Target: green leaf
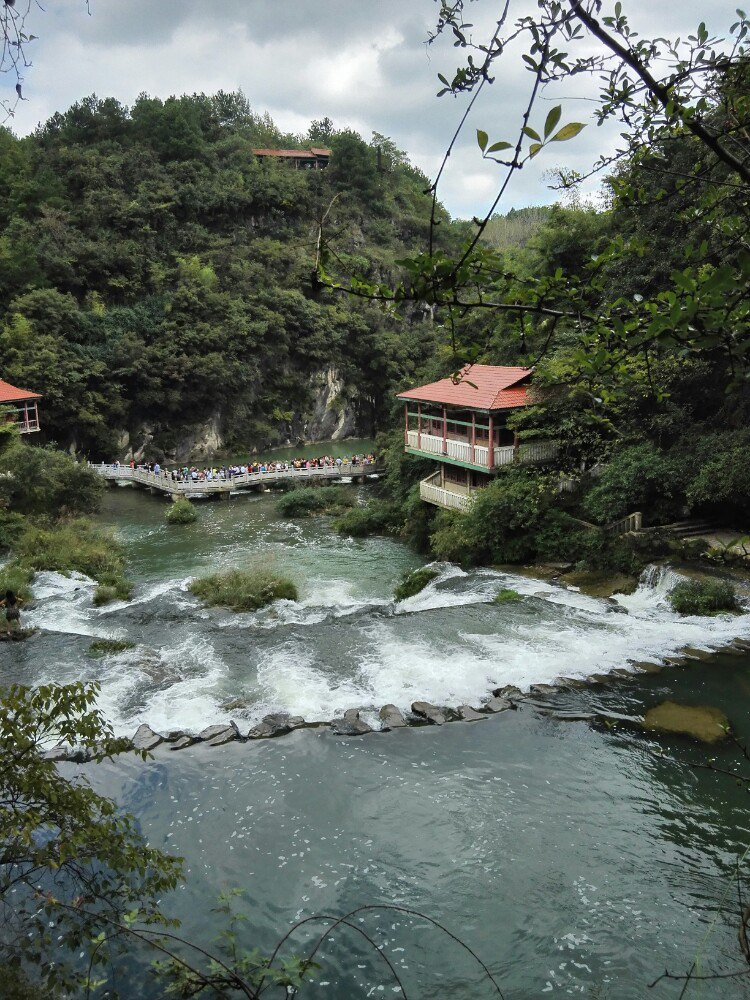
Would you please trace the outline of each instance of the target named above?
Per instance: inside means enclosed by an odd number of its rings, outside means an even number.
[[[480,148],[484,153],[487,146],[488,140],[488,134],[484,131],[477,128],[477,141]]]
[[[561,115],[561,105],[558,105],[550,110],[545,121],[544,130],[545,139],[549,137],[559,122]]]
[[[512,144],[508,142],[504,141],[500,141],[492,144],[485,152],[490,153],[512,148]]]
[[[529,148],[529,158],[534,158],[541,149],[542,147],[542,142],[537,142],[531,144]]]
[[[525,126],[522,132],[530,138],[535,140],[541,142],[541,138],[538,133],[529,126]]]
[[[554,135],[550,141],[566,141],[576,136],[585,128],[585,124],[576,122],[572,122],[564,126]]]

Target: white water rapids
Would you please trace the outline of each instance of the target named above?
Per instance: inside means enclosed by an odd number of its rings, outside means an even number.
[[[562,676],[583,678],[641,661],[660,661],[687,646],[715,650],[737,637],[750,637],[750,614],[684,617],[671,612],[665,597],[680,577],[667,567],[646,571],[634,594],[603,601],[554,584],[486,569],[466,572],[451,564],[436,564],[440,575],[420,594],[399,604],[382,597],[363,598],[350,579],[309,581],[299,603],[285,601],[252,615],[202,609],[188,591],[185,577],[143,584],[131,600],[96,609],[93,603],[93,584],[85,578],[40,573],[35,584],[36,603],[23,622],[40,630],[38,638],[2,651],[14,658],[14,678],[29,683],[96,679],[101,685],[100,706],[119,732],[130,733],[143,721],[160,730],[185,729],[195,731],[233,717],[243,730],[269,712],[284,711],[312,721],[326,720],[354,706],[372,720],[380,706],[391,701],[405,711],[415,699],[444,705],[479,704],[496,685],[549,683]],[[87,652],[94,637],[128,639],[137,643],[133,650],[95,660]],[[519,602],[497,605],[489,603],[500,588],[511,588],[523,595]]]

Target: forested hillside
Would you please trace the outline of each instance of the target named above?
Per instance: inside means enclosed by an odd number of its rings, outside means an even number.
[[[225,443],[259,448],[303,435],[317,389],[337,376],[337,407],[350,406],[358,430],[370,431],[388,410],[391,389],[433,351],[433,333],[418,310],[396,320],[366,301],[318,288],[313,277],[319,221],[330,207],[323,238],[333,238],[338,272],[358,271],[375,280],[394,281],[395,260],[423,244],[429,211],[425,177],[382,135],[368,143],[352,131],[336,131],[328,119],[312,123],[308,136],[283,135],[268,117],[255,114],[241,93],[159,99],[141,96],[129,110],[114,100],[85,99],[22,140],[0,131],[0,221],[1,377],[44,394],[43,417],[47,438],[95,457],[112,456],[126,431],[135,445],[153,434],[152,453],[182,454],[209,421]],[[331,166],[322,171],[302,171],[252,155],[253,147],[295,148],[310,142],[332,149]],[[440,210],[442,241],[456,240],[459,229]]]

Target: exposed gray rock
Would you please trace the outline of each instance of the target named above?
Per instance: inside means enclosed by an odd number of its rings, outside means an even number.
[[[222,708],[226,711],[233,711],[242,710],[248,708],[248,704],[246,700],[239,698],[222,704]]]
[[[172,730],[164,736],[165,741],[170,743],[175,742],[180,739],[186,736],[191,735],[184,730]]]
[[[228,726],[221,727],[219,732],[208,738],[202,737],[208,746],[219,746],[240,738],[240,733],[235,723],[232,720]]]
[[[133,746],[137,749],[149,751],[153,749],[164,741],[163,737],[159,734],[152,730],[150,726],[146,724],[141,724],[133,737]]]
[[[479,721],[487,718],[486,714],[483,714],[471,707],[466,705],[462,705],[457,708],[458,715],[461,721]]]
[[[547,684],[534,684],[530,686],[530,693],[534,695],[541,696],[550,695],[556,693],[557,690],[555,686]]]
[[[196,737],[189,734],[185,734],[170,744],[169,749],[172,751],[183,749],[193,745],[199,741]]]
[[[383,722],[384,728],[389,729],[398,728],[406,726],[407,724],[400,710],[394,704],[387,704],[380,709],[379,716]]]
[[[219,724],[208,727],[198,734],[198,739],[218,746],[219,744],[212,743],[215,739],[228,736],[227,739],[222,739],[222,742],[226,742],[230,739],[236,738],[240,735],[236,724],[232,721],[228,724]],[[229,733],[234,734],[229,736]]]
[[[301,717],[296,717],[283,713],[276,713],[265,716],[261,722],[248,732],[248,739],[269,738],[278,736],[289,732],[304,725],[304,719]]]
[[[517,686],[511,685],[505,685],[507,686],[500,687],[493,690],[493,696],[501,698],[506,698],[510,699],[523,697],[523,692]]]
[[[413,713],[425,719],[431,724],[438,725],[442,725],[447,721],[444,712],[436,706],[423,701],[415,701],[411,707]]]
[[[360,719],[359,712],[355,709],[350,709],[345,712],[343,718],[337,718],[331,721],[331,729],[338,735],[353,736],[371,733],[372,729],[367,723]]]
[[[43,759],[46,760],[55,762],[64,761],[69,759],[71,749],[69,745],[59,745],[43,753]]]
[[[514,707],[511,701],[505,698],[499,697],[494,697],[482,706],[485,710],[495,713],[505,711]]]

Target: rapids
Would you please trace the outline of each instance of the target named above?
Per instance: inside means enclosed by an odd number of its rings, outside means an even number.
[[[665,596],[678,577],[669,569],[646,571],[636,592],[613,600],[595,599],[561,586],[491,569],[464,571],[453,564],[435,564],[440,575],[417,595],[396,605],[392,591],[401,574],[422,562],[399,543],[389,539],[345,540],[331,532],[327,519],[285,520],[276,513],[273,495],[238,497],[227,503],[204,503],[196,526],[170,527],[164,523],[165,502],[125,487],[110,491],[103,520],[115,527],[126,546],[135,583],[133,600],[96,608],[91,580],[43,572],[35,583],[36,604],[25,616],[25,623],[41,630],[34,641],[2,651],[15,680],[28,683],[97,679],[102,688],[100,704],[120,734],[132,732],[143,721],[158,729],[198,729],[233,718],[246,729],[270,712],[286,712],[320,722],[355,706],[373,723],[380,706],[391,701],[405,711],[415,699],[451,706],[480,703],[494,687],[512,683],[523,689],[564,676],[580,678],[675,654],[684,646],[715,650],[738,636],[750,636],[750,616],[681,617],[671,612]],[[203,607],[186,589],[191,577],[220,567],[272,562],[296,580],[300,602],[281,601],[256,613],[238,614]],[[93,638],[129,639],[137,644],[133,650],[95,660],[86,654]],[[519,603],[488,604],[500,588],[513,588],[523,596]]]

